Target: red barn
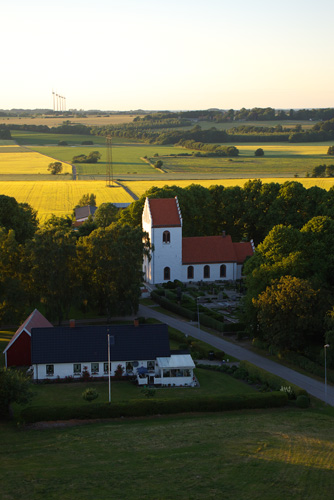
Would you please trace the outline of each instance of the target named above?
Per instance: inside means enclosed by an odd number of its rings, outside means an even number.
[[[4,351],[6,367],[17,366],[31,366],[31,329],[37,327],[42,328],[49,327],[53,327],[53,326],[36,308],[18,329]]]

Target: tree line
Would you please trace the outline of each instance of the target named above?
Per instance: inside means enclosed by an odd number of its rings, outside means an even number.
[[[68,316],[71,307],[76,306],[83,310],[92,309],[109,317],[115,314],[131,314],[137,310],[142,279],[142,256],[149,248],[149,244],[140,227],[133,227],[116,221],[115,212],[102,212],[90,230],[79,232],[73,231],[71,217],[51,217],[43,226],[38,226],[36,214],[30,207],[17,203],[14,198],[0,195],[0,321],[4,324],[11,324],[24,318],[29,310],[41,303],[49,320],[61,320]],[[87,227],[93,224],[88,220]]]

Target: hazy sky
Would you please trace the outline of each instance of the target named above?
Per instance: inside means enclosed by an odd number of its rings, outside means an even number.
[[[0,108],[52,108],[52,90],[67,98],[67,108],[116,110],[147,109],[186,109],[272,107],[277,108],[334,107],[333,23],[334,15],[334,0],[67,0],[13,0],[2,5],[0,38],[2,50]]]

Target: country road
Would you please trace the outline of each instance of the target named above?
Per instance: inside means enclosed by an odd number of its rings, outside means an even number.
[[[288,381],[304,389],[311,395],[325,402],[325,389],[324,382],[320,382],[310,377],[306,376],[259,355],[247,349],[224,340],[197,328],[185,320],[175,318],[156,311],[154,307],[139,305],[138,316],[151,317],[165,323],[170,326],[179,330],[185,334],[205,342],[214,347],[224,351],[226,353],[239,359],[248,361],[259,367]],[[334,407],[334,387],[328,384],[327,391],[327,403]]]

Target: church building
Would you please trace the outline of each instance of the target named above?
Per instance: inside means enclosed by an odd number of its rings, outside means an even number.
[[[201,281],[232,280],[240,279],[242,275],[242,267],[246,257],[253,255],[254,249],[253,242],[246,242],[234,243],[229,235],[223,234],[219,236],[197,237],[182,238],[182,216],[177,197],[173,198],[153,199],[146,198],[142,218],[142,229],[149,234],[150,241],[155,250],[151,253],[151,261],[145,256],[143,266],[144,278],[147,283],[155,284],[177,280],[182,282]]]

